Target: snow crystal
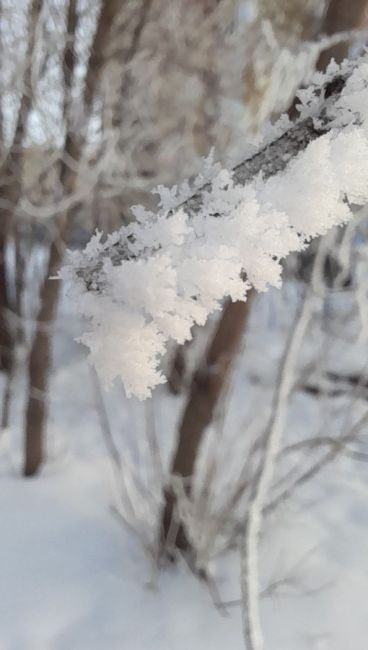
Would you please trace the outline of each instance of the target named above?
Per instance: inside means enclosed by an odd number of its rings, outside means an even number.
[[[268,179],[257,178],[244,186],[235,183],[230,172],[213,165],[212,157],[205,162],[203,174],[194,184],[194,189],[211,177],[211,184],[203,191],[201,212],[186,214],[184,200],[194,192],[187,183],[180,188],[157,188],[160,199],[157,215],[138,206],[134,207],[136,222],[124,227],[103,242],[101,233],[96,233],[83,252],[70,252],[68,263],[59,275],[70,283],[79,311],[91,321],[91,330],[80,339],[90,349],[90,359],[97,367],[107,386],[117,377],[122,378],[127,394],[145,398],[150,395],[153,388],[165,380],[160,371],[160,360],[170,339],[181,343],[190,338],[193,324],[204,324],[209,314],[220,308],[223,298],[229,295],[232,300],[245,300],[250,285],[261,291],[280,285],[281,261],[289,252],[303,249],[308,240],[349,219],[351,215],[349,204],[364,204],[368,200],[368,62],[364,56],[359,64],[345,64],[339,69],[333,63],[325,75],[315,75],[310,90],[299,92],[301,118],[319,113],[324,96],[321,85],[337,74],[350,75],[338,99],[329,100],[323,117],[333,128],[312,142],[290,162],[284,171]],[[284,131],[287,120],[281,118],[280,127],[274,127],[272,132]]]

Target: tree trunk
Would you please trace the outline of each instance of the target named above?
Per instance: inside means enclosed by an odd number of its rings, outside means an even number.
[[[208,350],[204,361],[197,370],[193,378],[189,397],[180,426],[178,443],[171,469],[172,473],[188,480],[193,474],[194,466],[204,431],[212,420],[217,403],[228,378],[249,314],[251,301],[244,303],[228,303],[225,307],[216,332]],[[366,15],[368,0],[331,0],[327,11],[322,29],[324,33],[330,34],[362,26]],[[176,514],[175,494],[168,488],[165,493],[165,505],[162,519],[163,539],[164,544],[170,530],[171,523]],[[319,68],[324,69],[333,56],[339,62],[346,56],[347,46],[345,42],[322,54],[319,63]],[[188,541],[182,523],[177,520],[177,531],[175,539],[169,540],[182,550],[188,548]]]
[[[326,14],[322,31],[327,35],[331,35],[339,32],[362,28],[367,21],[367,14],[368,4],[367,0],[331,0]],[[349,44],[345,41],[323,52],[318,63],[319,70],[325,70],[332,58],[334,58],[338,64],[348,55]]]
[[[5,261],[6,243],[6,237],[5,232],[0,232],[0,369],[6,372],[10,371],[11,363],[13,339],[8,320],[8,314],[10,307],[8,295],[7,277],[7,273]]]
[[[27,122],[33,99],[31,81],[32,68],[31,63],[35,45],[36,24],[39,18],[42,6],[42,0],[33,0],[30,8],[28,38],[26,57],[26,67],[24,75],[24,86],[16,122],[12,145],[1,162],[1,173],[5,180],[0,192],[1,198],[13,207],[0,209],[0,338],[0,367],[8,371],[12,364],[12,351],[13,339],[7,322],[6,313],[9,308],[8,289],[6,275],[5,254],[7,238],[15,209],[20,197],[22,182],[22,168],[23,156],[22,145]],[[3,147],[3,134],[1,128],[0,135],[1,150]]]
[[[56,316],[60,291],[60,282],[49,279],[56,275],[62,262],[66,242],[71,228],[73,217],[73,210],[71,209],[56,220],[57,236],[51,243],[48,268],[41,291],[41,304],[37,319],[36,330],[29,359],[29,397],[26,414],[24,476],[32,476],[37,473],[44,459],[44,433],[47,415],[47,395],[49,374],[51,362],[52,340],[51,328]],[[74,48],[74,41],[78,26],[77,0],[69,0],[67,19],[67,37],[65,45],[63,63],[64,93],[64,105],[63,110],[66,126],[64,149],[65,156],[61,158],[59,180],[65,198],[74,192],[77,178],[76,166],[80,160],[83,141],[74,133],[72,108],[71,104],[74,75],[77,60]],[[84,100],[89,110],[101,72],[101,57],[99,48],[108,42],[108,34],[114,22],[114,18],[119,6],[118,0],[104,0],[97,30],[92,44],[87,69],[85,95]],[[74,161],[73,168],[67,163],[69,159]]]
[[[47,398],[49,374],[51,362],[52,340],[52,334],[51,329],[56,316],[60,290],[60,281],[49,279],[56,275],[61,264],[72,218],[72,211],[70,210],[55,220],[55,225],[57,232],[51,244],[50,249],[48,266],[40,294],[40,307],[36,322],[36,329],[30,354],[28,367],[29,383],[29,396],[26,410],[25,451],[24,467],[23,474],[27,477],[35,475],[39,469],[44,459],[44,435],[47,413]],[[74,40],[78,25],[77,0],[70,0],[68,5],[67,24],[67,35],[65,43],[63,62],[64,90],[64,103],[63,110],[66,126],[66,133],[64,147],[65,156],[61,158],[59,179],[64,196],[70,196],[74,190],[76,181],[76,171],[66,163],[69,158],[77,163],[80,156],[80,144],[73,135],[71,116],[71,96],[76,60],[74,48]]]
[[[167,384],[168,388],[173,395],[177,395],[183,392],[186,383],[187,375],[187,355],[188,347],[192,341],[188,341],[183,344],[177,345],[172,359],[170,365],[169,372],[167,376]]]
[[[60,281],[49,279],[56,274],[60,266],[63,254],[63,242],[59,239],[51,244],[49,261],[45,280],[41,292],[41,301],[40,308],[37,318],[36,330],[29,359],[28,369],[29,379],[29,396],[26,413],[25,450],[24,476],[31,476],[36,474],[43,461],[44,455],[44,432],[47,410],[47,397],[48,379],[51,362],[52,336],[51,328],[56,315],[60,290]]]
[[[195,463],[203,436],[206,429],[213,419],[216,407],[220,397],[227,383],[241,342],[245,327],[249,317],[254,291],[249,292],[247,302],[227,302],[224,308],[214,335],[205,355],[193,376],[188,401],[183,414],[179,431],[178,443],[171,468],[171,473],[188,480],[192,477]],[[176,514],[175,494],[168,488],[165,494],[165,505],[162,519],[163,539],[164,544],[167,539],[172,521]],[[180,522],[176,522],[178,527],[175,539],[169,540],[180,549],[188,549],[188,541],[183,527]]]

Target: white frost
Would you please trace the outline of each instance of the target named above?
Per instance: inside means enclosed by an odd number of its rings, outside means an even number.
[[[314,141],[290,163],[283,172],[266,180],[258,178],[244,186],[235,184],[229,172],[218,167],[199,214],[188,214],[178,205],[190,192],[186,183],[183,188],[158,188],[160,207],[157,215],[138,206],[134,211],[136,222],[122,228],[102,242],[100,233],[94,236],[84,251],[70,253],[60,277],[71,281],[73,294],[80,313],[90,320],[92,329],[80,339],[90,350],[90,359],[108,385],[121,376],[128,395],[146,398],[154,387],[164,381],[160,368],[160,360],[170,339],[182,342],[190,338],[193,324],[204,324],[209,314],[220,308],[223,298],[229,295],[232,300],[246,300],[246,292],[252,284],[259,292],[280,284],[281,261],[289,252],[301,250],[308,240],[349,219],[351,215],[349,203],[364,205],[368,200],[368,59],[364,56],[352,73],[339,99],[328,110],[328,117],[334,128]],[[301,115],[312,114],[320,105],[320,84],[327,78],[318,74],[309,92],[301,93]],[[116,253],[119,246],[124,250],[125,260]],[[85,280],[89,273],[91,280],[87,291]],[[209,176],[208,163],[205,164],[205,179]],[[240,276],[245,273],[248,279],[245,283]],[[279,128],[284,129],[284,118]]]

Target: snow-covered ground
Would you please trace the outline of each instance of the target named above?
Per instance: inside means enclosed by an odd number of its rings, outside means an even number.
[[[21,443],[16,423],[22,402],[22,376],[17,381],[13,428],[0,437],[0,650],[198,650],[203,648],[243,650],[241,610],[237,603],[229,603],[226,614],[215,607],[207,586],[195,578],[182,562],[161,572],[154,590],[150,585],[151,566],[137,540],[126,530],[112,511],[116,493],[112,467],[100,428],[91,374],[80,347],[71,340],[76,328],[66,303],[59,318],[52,389],[52,413],[48,431],[49,461],[39,477],[25,481],[19,477]],[[278,590],[263,599],[262,610],[267,650],[366,650],[368,635],[366,597],[368,586],[368,465],[343,456],[299,490],[268,519],[262,546],[261,563],[264,587],[281,580]],[[251,403],[259,408],[272,389],[273,359],[279,357],[281,348],[274,330],[275,318],[283,327],[291,318],[284,308],[291,300],[286,288],[283,304],[273,293],[260,301],[235,377],[226,426],[230,441],[245,432]],[[147,419],[146,408],[136,401],[126,401],[120,388],[105,397],[114,437],[123,455],[130,440],[132,458],[135,444]],[[321,419],[316,398],[299,393],[293,401],[287,428],[293,441],[308,434]],[[181,400],[167,395],[163,387],[155,396],[154,407],[157,431],[165,450],[171,447]],[[214,568],[215,583],[223,602],[239,600],[239,557],[235,553],[219,560]],[[324,408],[324,422],[342,411],[344,403],[335,403]],[[356,351],[350,347],[350,360],[363,361]],[[262,381],[262,374],[269,376],[269,386]],[[360,412],[364,405],[358,401],[354,407]]]
[[[108,471],[103,461],[92,463],[76,459],[62,470],[46,472],[40,478],[27,482],[2,474],[0,499],[1,519],[0,590],[0,650],[122,650],[183,650],[209,647],[218,650],[228,647],[237,650],[242,648],[240,607],[231,607],[226,618],[214,608],[208,590],[182,567],[168,570],[161,575],[157,592],[148,588],[149,566],[139,548],[109,512]],[[313,502],[307,509],[291,508],[287,514],[283,513],[267,545],[266,561],[271,577],[284,577],[288,571],[300,577],[300,584],[288,590],[288,595],[279,595],[264,601],[264,621],[269,650],[300,650],[310,648],[317,650],[366,650],[368,627],[366,604],[368,573],[367,544],[368,540],[367,477],[350,467],[337,465],[313,486]],[[218,586],[225,600],[237,599],[239,591],[236,584],[237,561],[233,559],[230,577],[223,566],[218,568]]]

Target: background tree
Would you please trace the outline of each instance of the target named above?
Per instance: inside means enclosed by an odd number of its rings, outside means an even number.
[[[249,294],[247,302],[227,302],[217,328],[208,346],[193,375],[187,402],[178,431],[178,444],[172,460],[171,475],[183,477],[189,490],[200,445],[207,428],[214,416],[219,399],[224,391],[241,342],[251,309],[253,294]],[[277,36],[282,43],[293,43],[314,37],[318,34],[330,34],[362,28],[367,7],[366,1],[358,1],[350,8],[344,0],[332,1],[326,4],[321,3],[318,9],[311,4],[288,2],[272,5],[268,2],[260,3],[259,20],[271,20]],[[325,68],[334,57],[339,63],[348,52],[348,43],[343,42],[324,52],[318,62],[319,67]],[[172,517],[179,517],[175,510],[175,497],[169,488],[167,494],[163,517],[164,538],[172,528]],[[188,543],[180,520],[176,525],[177,535],[178,548],[186,548]],[[248,104],[261,101],[255,87],[253,97],[248,98]],[[254,73],[249,70],[245,74],[252,78]],[[174,359],[174,365],[180,355],[180,351]]]

